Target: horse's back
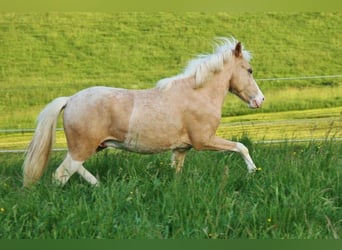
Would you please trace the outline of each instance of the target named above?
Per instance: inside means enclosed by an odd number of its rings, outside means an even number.
[[[130,113],[133,106],[133,96],[128,90],[124,89],[113,88],[105,87],[92,87],[83,90],[77,93],[70,98],[66,106],[64,113],[64,119],[75,120],[82,120],[84,119],[88,122],[94,119],[99,119],[103,121],[109,119],[113,115],[119,113],[115,111],[124,109],[125,113]]]

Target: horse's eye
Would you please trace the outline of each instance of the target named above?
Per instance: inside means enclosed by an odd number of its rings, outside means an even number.
[[[249,68],[248,71],[251,75],[253,72],[252,68]]]

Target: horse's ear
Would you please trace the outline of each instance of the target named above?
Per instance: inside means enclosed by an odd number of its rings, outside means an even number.
[[[241,42],[238,42],[235,47],[234,54],[236,57],[241,57],[242,55],[242,47]]]

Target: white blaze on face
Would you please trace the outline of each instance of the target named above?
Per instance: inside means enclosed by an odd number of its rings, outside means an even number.
[[[263,94],[259,88],[260,87],[256,87],[258,88],[258,92],[256,96],[255,96],[249,100],[249,107],[252,108],[260,108],[262,105],[265,99],[265,98]]]

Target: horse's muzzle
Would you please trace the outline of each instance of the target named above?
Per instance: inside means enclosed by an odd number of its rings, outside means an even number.
[[[251,99],[249,102],[249,107],[252,108],[260,108],[262,105],[265,99],[265,98],[262,93],[259,93],[257,97],[256,95],[256,97]]]

